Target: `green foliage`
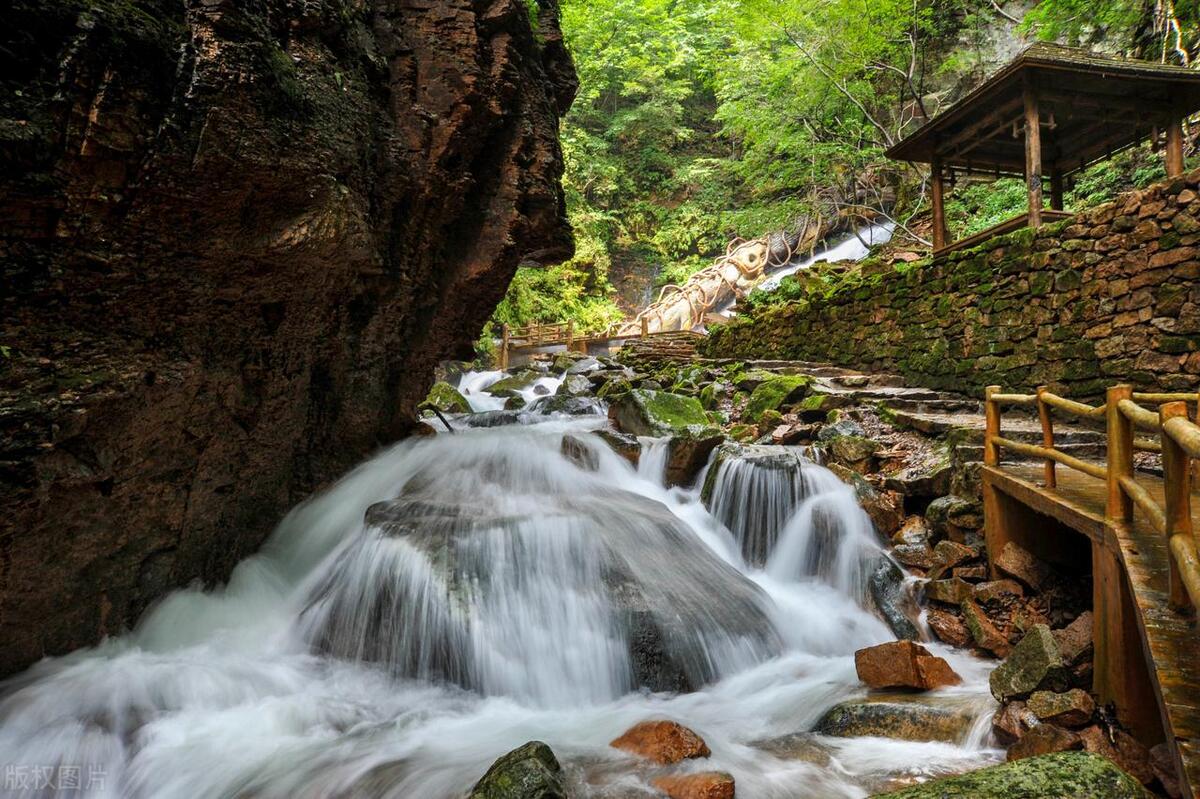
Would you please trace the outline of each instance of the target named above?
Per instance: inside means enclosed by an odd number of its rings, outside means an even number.
[[[1176,0],[1165,5],[1143,0],[1042,0],[1025,17],[1022,27],[1043,39],[1061,41],[1075,45],[1096,45],[1126,55],[1185,64],[1195,55],[1200,41],[1200,3],[1195,0]]]

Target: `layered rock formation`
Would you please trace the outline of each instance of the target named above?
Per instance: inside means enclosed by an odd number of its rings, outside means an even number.
[[[371,450],[404,434],[440,360],[466,355],[519,262],[559,260],[572,249],[562,198],[557,124],[576,85],[552,0],[540,0],[536,15],[521,0],[79,0],[50,4],[16,0],[0,16],[0,256],[4,277],[0,339],[0,503],[0,625],[5,641],[0,674],[95,641],[128,625],[157,595],[196,578],[216,582],[259,544],[286,508]]]

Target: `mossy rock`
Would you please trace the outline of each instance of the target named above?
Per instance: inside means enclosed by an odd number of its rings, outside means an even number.
[[[499,397],[512,396],[527,389],[544,375],[535,370],[527,369],[500,379],[486,388],[488,393]]]
[[[935,704],[911,700],[904,696],[881,695],[877,698],[843,702],[826,712],[816,724],[815,733],[842,738],[851,737],[874,736],[909,741],[939,741],[949,743],[959,742],[967,736],[976,716],[970,707]]]
[[[470,413],[472,409],[469,402],[455,387],[444,381],[440,381],[434,384],[422,405],[423,408],[435,408],[446,413]]]
[[[936,780],[920,785],[876,796],[891,799],[1148,799],[1152,796],[1131,776],[1124,772],[1108,759],[1088,752],[1074,751],[1037,756],[987,768],[961,775]]]
[[[797,401],[803,398],[811,382],[811,378],[804,375],[775,376],[763,382],[754,389],[743,413],[744,418],[752,422],[757,421],[766,410],[779,410],[784,406]]]
[[[531,741],[499,758],[473,788],[467,799],[566,799],[567,795],[562,780],[562,769],[553,752],[546,744],[539,741]]]
[[[596,396],[603,399],[614,399],[628,393],[633,388],[629,381],[623,378],[618,377],[610,379],[603,383],[597,392]]]
[[[665,436],[702,435],[711,432],[709,419],[698,399],[661,391],[634,389],[622,396],[611,406],[610,415],[622,431],[635,435],[650,436]]]

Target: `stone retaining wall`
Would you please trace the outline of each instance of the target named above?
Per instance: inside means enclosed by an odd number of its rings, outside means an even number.
[[[1044,383],[1072,397],[1100,397],[1107,385],[1127,381],[1144,390],[1195,391],[1200,379],[1200,201],[1196,198],[1200,171],[1186,177],[1127,194],[1056,224],[1010,234],[940,260],[893,266],[866,262],[847,272],[810,275],[802,297],[787,304],[765,307],[711,333],[700,349],[710,357],[802,359],[902,374],[916,384],[977,394],[989,383],[1023,391]]]

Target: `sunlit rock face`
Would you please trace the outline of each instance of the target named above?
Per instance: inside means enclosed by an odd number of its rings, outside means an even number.
[[[521,260],[552,261],[570,253],[556,127],[576,88],[551,1],[534,24],[521,0],[481,5],[462,2],[155,0],[53,3],[18,0],[0,9],[0,267],[4,275],[0,415],[3,504],[0,523],[1,673],[119,632],[162,592],[196,578],[217,581],[258,545],[287,507],[377,446],[405,432],[438,360],[465,355]]]

